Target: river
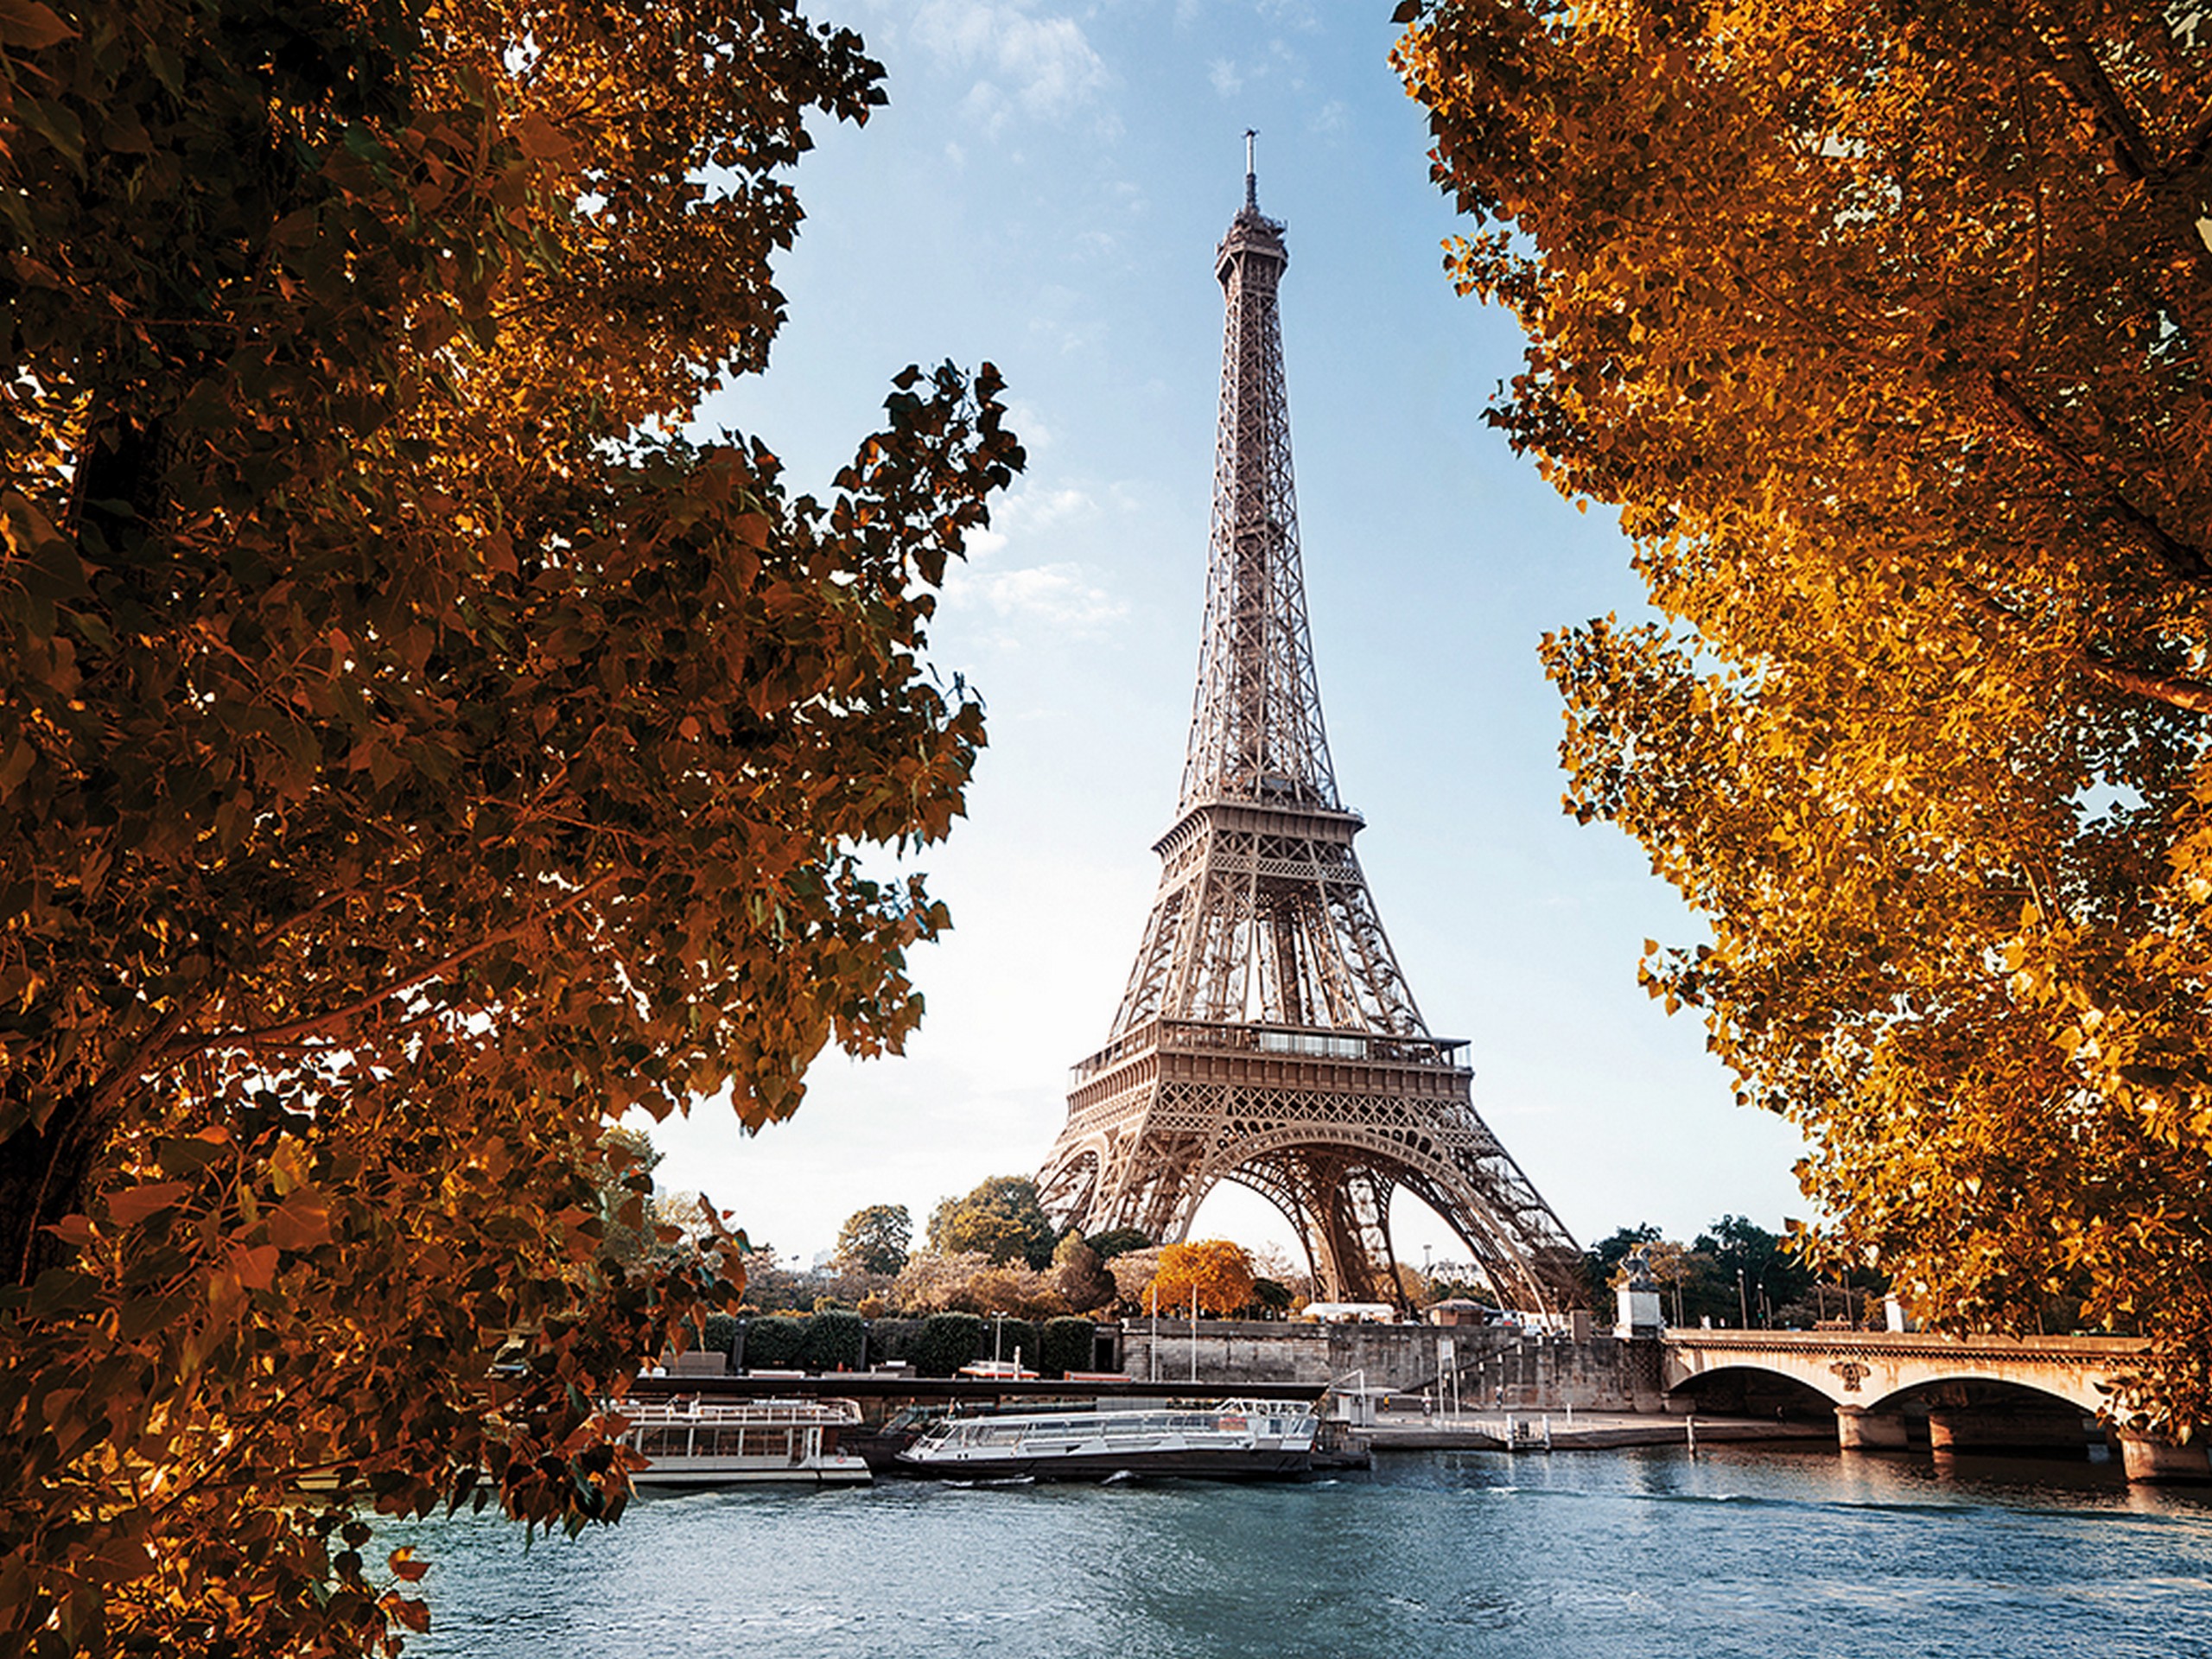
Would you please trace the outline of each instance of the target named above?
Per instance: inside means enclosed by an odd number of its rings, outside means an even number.
[[[976,1654],[1079,1659],[1385,1659],[1511,1655],[1512,1659],[2181,1659],[2212,1655],[2212,1496],[2124,1484],[2113,1466],[1966,1459],[1940,1472],[1929,1458],[1722,1447],[1521,1455],[1453,1452],[1380,1454],[1373,1472],[1306,1484],[1230,1486],[1177,1481],[971,1488],[893,1481],[861,1491],[702,1493],[639,1498],[617,1528],[525,1544],[520,1529],[481,1516],[384,1526],[386,1547],[409,1541],[431,1560],[432,1633],[407,1641],[409,1659],[936,1659]]]

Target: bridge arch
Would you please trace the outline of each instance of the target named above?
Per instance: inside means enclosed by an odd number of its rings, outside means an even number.
[[[1891,1409],[1912,1401],[1942,1397],[1940,1392],[1999,1383],[2043,1396],[2088,1414],[2098,1413],[2143,1353],[2140,1339],[2113,1337],[2013,1338],[1852,1332],[1675,1331],[1663,1339],[1662,1387],[1670,1394],[1687,1389],[1700,1376],[1731,1368],[1751,1368],[1787,1377],[1823,1395],[1836,1408]]]

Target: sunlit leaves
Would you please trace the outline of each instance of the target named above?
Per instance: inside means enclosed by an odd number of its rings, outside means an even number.
[[[788,1115],[823,1046],[895,1051],[921,1013],[905,956],[949,921],[918,881],[876,874],[868,849],[932,841],[950,828],[983,733],[976,700],[925,668],[933,588],[1020,461],[992,371],[910,370],[823,496],[796,495],[760,442],[681,432],[709,386],[760,367],[784,309],[767,267],[800,219],[787,178],[815,116],[861,121],[882,97],[860,41],[772,1],[152,0],[60,8],[0,0],[0,323],[10,347],[0,405],[0,1434],[15,1471],[0,1497],[0,1644],[35,1650],[364,1652],[423,1618],[411,1557],[376,1567],[351,1510],[484,1503],[569,1529],[620,1513],[628,1488],[598,1402],[742,1278],[710,1213],[690,1267],[624,1268],[628,1151],[606,1125],[633,1105],[658,1116],[724,1091],[747,1128]],[[345,1496],[302,1507],[297,1480]]]
[[[1252,1265],[1244,1249],[1234,1242],[1217,1239],[1170,1243],[1160,1249],[1155,1274],[1140,1298],[1147,1311],[1172,1313],[1195,1306],[1199,1312],[1220,1317],[1231,1314],[1253,1302],[1255,1282]]]
[[[1943,8],[1834,0],[1749,6],[1451,0],[1406,8],[1399,65],[1431,116],[1437,180],[1476,223],[1446,259],[1462,289],[1507,305],[1529,331],[1528,362],[1490,415],[1569,495],[1618,505],[1662,626],[1594,621],[1546,639],[1545,663],[1567,698],[1570,810],[1622,825],[1711,925],[1709,944],[1645,953],[1644,981],[1668,1006],[1700,1007],[1746,1100],[1794,1117],[1815,1141],[1806,1185],[1836,1217],[1827,1248],[1885,1268],[1926,1319],[1956,1328],[2120,1327],[2156,1338],[2160,1365],[2131,1405],[2186,1423],[2212,1421],[2212,1053],[2203,1037],[2212,882],[2204,835],[2212,413],[2200,367],[2212,266],[2198,224],[2212,198],[2212,48],[2172,19],[2087,4]]]

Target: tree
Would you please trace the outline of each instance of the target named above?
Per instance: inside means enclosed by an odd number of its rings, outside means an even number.
[[[1116,1279],[1096,1251],[1079,1236],[1071,1232],[1059,1242],[1053,1253],[1052,1275],[1056,1289],[1071,1309],[1089,1312],[1111,1306],[1118,1294]]]
[[[911,1214],[904,1205],[874,1205],[858,1211],[846,1220],[838,1236],[833,1259],[843,1272],[894,1276],[906,1266],[912,1234]]]
[[[595,1409],[677,1326],[731,1296],[717,1216],[708,1255],[643,1273],[601,1263],[605,1128],[632,1105],[662,1115],[724,1089],[748,1128],[788,1115],[820,1049],[896,1050],[922,1011],[903,954],[948,921],[919,885],[864,874],[868,845],[938,838],[957,814],[982,729],[974,699],[922,667],[934,587],[1019,461],[990,372],[906,373],[826,499],[792,494],[759,441],[679,437],[707,388],[760,367],[784,309],[767,268],[799,220],[788,182],[814,115],[859,123],[880,99],[880,72],[850,32],[816,29],[782,0],[371,0],[306,7],[284,0],[19,0],[0,10],[0,324],[9,347],[0,418],[0,1646],[26,1651],[359,1652],[423,1618],[415,1565],[365,1562],[354,1501],[397,1513],[462,1497],[567,1527],[620,1513],[628,1482]],[[357,1472],[359,1500],[300,1506],[294,1475]],[[511,1333],[526,1355],[519,1376],[485,1377]]]
[[[996,1312],[1039,1319],[1065,1315],[1071,1310],[1059,1287],[1058,1274],[1033,1268],[1018,1260],[996,1263],[980,1251],[941,1254],[925,1250],[912,1255],[892,1290],[891,1300],[903,1313],[927,1313],[950,1310],[986,1313]]]
[[[1157,1269],[1142,1298],[1147,1308],[1171,1314],[1189,1309],[1194,1299],[1198,1310],[1218,1317],[1230,1315],[1254,1300],[1255,1281],[1249,1258],[1241,1246],[1225,1239],[1169,1243],[1160,1249]]]
[[[1001,1263],[1019,1258],[1039,1270],[1050,1264],[1056,1242],[1056,1229],[1041,1207],[1035,1181],[1027,1177],[1004,1176],[988,1179],[963,1198],[943,1199],[932,1213],[928,1226],[928,1244],[931,1251],[946,1254],[977,1251]]]
[[[2212,406],[2201,365],[2212,340],[2212,35],[2193,10],[2018,0],[1967,9],[1873,0],[1798,0],[1727,10],[1646,0],[1429,0],[1403,6],[1396,63],[1430,115],[1437,180],[1475,223],[1448,258],[1460,288],[1506,305],[1530,335],[1526,365],[1490,415],[1567,495],[1618,505],[1660,622],[1599,620],[1548,638],[1544,661],[1567,702],[1569,810],[1625,829],[1707,922],[1709,944],[1644,954],[1653,995],[1700,1011],[1744,1100],[1791,1117],[1816,1147],[1802,1180],[1834,1221],[1817,1241],[1828,1263],[1879,1267],[1931,1325],[2023,1330],[2060,1297],[2088,1325],[2149,1334],[2155,1355],[2126,1408],[2179,1426],[2212,1422],[2212,1062],[2200,965],[2212,957],[2212,845],[2202,721],[2212,708]]]
[[[1109,1261],[1128,1251],[1153,1248],[1154,1242],[1149,1236],[1133,1226],[1109,1229],[1089,1237],[1086,1242],[1103,1261]]]
[[[1116,1310],[1125,1314],[1153,1313],[1145,1295],[1157,1274],[1162,1247],[1145,1246],[1125,1249],[1104,1262],[1116,1284]]]
[[[597,1255],[633,1271],[642,1267],[653,1253],[655,1240],[652,1212],[652,1173],[663,1158],[645,1132],[619,1126],[609,1130],[601,1141],[602,1158],[594,1179],[602,1231]]]
[[[1694,1241],[1694,1249],[1711,1256],[1725,1305],[1718,1317],[1732,1323],[1758,1319],[1760,1306],[1784,1310],[1806,1300],[1816,1279],[1812,1268],[1783,1238],[1739,1217],[1726,1214]]]

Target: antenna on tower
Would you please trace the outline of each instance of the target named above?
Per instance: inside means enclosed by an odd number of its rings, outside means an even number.
[[[1246,147],[1245,208],[1256,212],[1256,184],[1255,162],[1255,143],[1257,130],[1247,129],[1244,134]]]

